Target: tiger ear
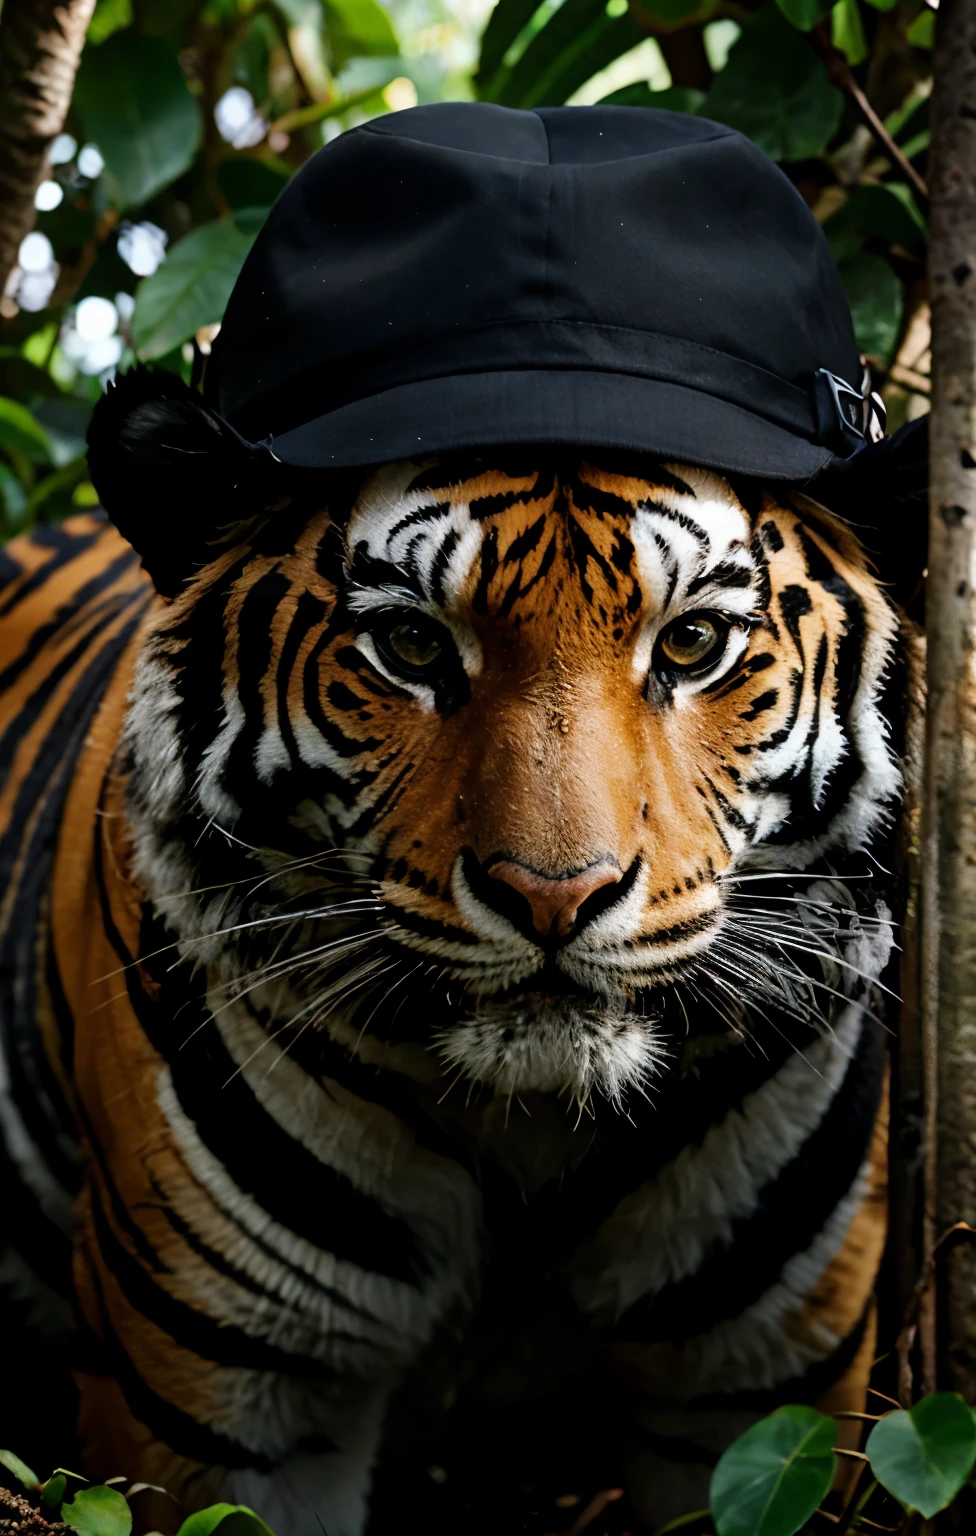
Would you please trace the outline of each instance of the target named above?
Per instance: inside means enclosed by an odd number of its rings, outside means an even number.
[[[917,618],[928,556],[928,488],[929,484],[928,419],[924,416],[906,424],[890,437],[861,450],[838,468],[826,472],[808,487],[809,495],[850,523],[893,599]]]
[[[90,478],[110,519],[139,555],[157,590],[166,597],[176,594],[199,566],[214,558],[222,532],[258,514],[284,493],[285,470],[266,445],[249,443],[202,401],[198,393],[173,374],[139,366],[120,375],[96,404],[87,435]]]

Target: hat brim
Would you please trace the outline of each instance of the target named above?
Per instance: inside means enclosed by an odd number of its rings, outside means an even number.
[[[464,449],[506,445],[563,444],[637,451],[726,472],[794,482],[805,482],[836,461],[831,451],[741,406],[688,387],[629,374],[571,369],[541,370],[527,369],[447,376],[407,383],[347,404],[270,439],[271,450],[282,462],[299,467],[338,467],[367,466]]]

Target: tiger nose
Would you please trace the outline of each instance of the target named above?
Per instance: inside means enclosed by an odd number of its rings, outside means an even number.
[[[619,866],[607,859],[600,859],[579,872],[553,878],[547,877],[524,865],[505,860],[492,865],[488,871],[491,880],[503,882],[512,888],[528,902],[531,910],[533,927],[543,937],[566,938],[576,925],[582,905],[599,890],[620,882],[622,876]]]

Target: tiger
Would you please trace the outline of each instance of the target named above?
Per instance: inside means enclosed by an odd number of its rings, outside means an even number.
[[[56,1332],[69,1315],[83,1471],[161,1486],[189,1511],[219,1500],[252,1506],[279,1536],[392,1531],[411,1478],[429,1494],[428,1530],[566,1530],[580,1498],[622,1489],[634,1531],[701,1509],[721,1450],[780,1402],[863,1412],[877,1336],[874,1288],[886,1234],[887,1054],[882,1002],[896,907],[890,849],[903,789],[908,629],[850,523],[805,490],[587,446],[487,447],[349,472],[290,470],[234,434],[188,385],[142,369],[121,378],[97,407],[89,459],[105,507],[15,539],[1,553],[0,1191],[5,1215],[0,1279],[9,1315]]]

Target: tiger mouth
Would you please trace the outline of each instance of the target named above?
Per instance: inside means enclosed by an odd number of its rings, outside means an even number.
[[[569,1013],[574,1008],[640,1014],[649,1020],[660,1018],[664,1008],[661,985],[625,988],[611,968],[606,971],[607,988],[601,989],[578,982],[562,968],[554,956],[548,956],[542,966],[529,977],[511,986],[495,991],[480,990],[475,984],[469,982],[459,1014],[459,1022],[463,1023],[467,1017],[484,1016],[497,1010],[528,1013],[550,1009]]]

